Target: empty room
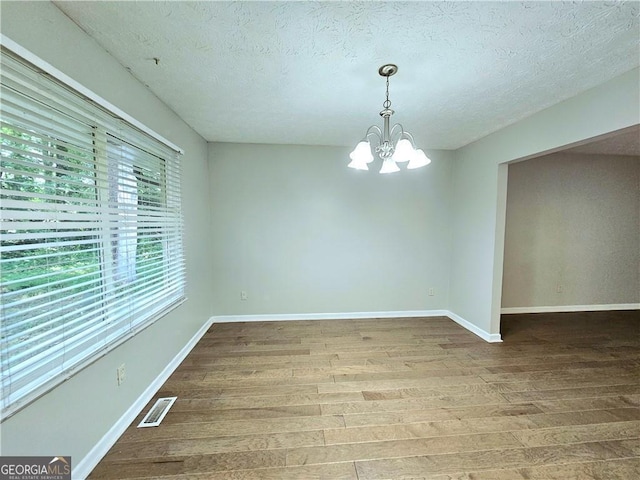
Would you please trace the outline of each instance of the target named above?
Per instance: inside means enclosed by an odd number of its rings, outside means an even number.
[[[2,396],[0,476],[13,479],[406,479],[640,479],[640,4],[636,1],[541,2],[426,1],[422,2],[0,1],[0,214],[0,352]]]

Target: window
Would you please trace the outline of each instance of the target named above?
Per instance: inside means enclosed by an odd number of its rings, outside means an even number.
[[[3,419],[132,335],[184,300],[184,271],[178,152],[89,100],[3,48],[1,77],[0,236],[0,281],[1,329],[0,348]]]

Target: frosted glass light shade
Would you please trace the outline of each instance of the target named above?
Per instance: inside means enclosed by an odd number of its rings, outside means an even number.
[[[353,168],[359,170],[368,170],[368,167],[366,162],[359,162],[355,160],[352,160],[348,165],[348,167]]]
[[[391,158],[388,158],[383,161],[383,163],[382,167],[379,173],[391,173],[395,172],[400,171],[400,169],[397,165]]]
[[[349,156],[352,161],[348,166],[352,168],[363,170],[368,170],[367,164],[374,160],[369,142],[364,140],[359,142]]]
[[[410,161],[415,154],[415,150],[413,146],[409,140],[405,138],[401,138],[396,144],[394,153],[391,159],[395,162],[403,162]]]
[[[417,149],[407,165],[407,169],[414,169],[422,167],[427,165],[432,162],[426,155],[422,149]]]

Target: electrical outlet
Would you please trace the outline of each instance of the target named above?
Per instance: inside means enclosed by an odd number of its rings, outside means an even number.
[[[125,365],[123,362],[117,369],[117,373],[116,371],[117,377],[117,385],[119,386],[124,382],[126,375],[126,370]]]
[[[562,284],[558,284],[556,290],[557,293],[563,293],[563,286]]]
[[[435,291],[434,288],[429,288],[428,291],[428,296],[433,296],[435,295]]]
[[[242,301],[247,300],[248,296],[246,291],[241,291],[240,294],[240,298]]]

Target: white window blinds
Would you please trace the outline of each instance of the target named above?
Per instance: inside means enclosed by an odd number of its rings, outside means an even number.
[[[2,404],[3,418],[68,377],[72,373],[131,336],[184,299],[185,279],[182,240],[182,221],[178,153],[3,49],[0,96],[1,142],[0,187],[0,268]]]

